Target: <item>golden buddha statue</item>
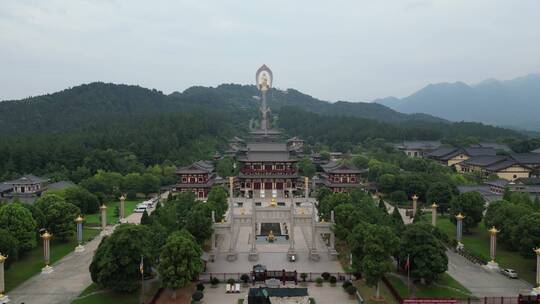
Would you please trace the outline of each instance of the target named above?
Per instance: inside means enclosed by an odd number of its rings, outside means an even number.
[[[275,238],[275,237],[272,230],[271,229],[268,235],[267,240],[269,242],[273,242]]]

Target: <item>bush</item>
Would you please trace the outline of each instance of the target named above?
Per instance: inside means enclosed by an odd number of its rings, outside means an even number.
[[[352,286],[352,283],[351,282],[347,280],[348,281],[343,282],[342,286],[345,290],[350,286]]]
[[[236,280],[232,278],[229,278],[227,281],[228,284],[235,284],[236,282]]]
[[[346,292],[350,295],[351,295],[351,296],[355,294],[357,290],[356,287],[351,284],[351,285],[346,288]]]
[[[300,276],[302,278],[303,282],[305,282],[307,278],[308,274],[306,273],[301,273]]]
[[[316,300],[313,298],[309,298],[309,304],[316,304]]]
[[[337,282],[337,278],[334,276],[330,276],[329,281],[331,284],[335,285]]]
[[[202,292],[203,290],[204,292],[205,287],[203,283],[198,283],[196,287],[197,290]]]
[[[247,274],[242,274],[240,278],[243,283],[246,284],[248,283],[249,279],[249,275]]]
[[[192,299],[197,302],[201,300],[204,296],[202,292],[203,291],[196,290],[198,291],[195,291],[192,295]]]
[[[244,304],[244,299],[238,299],[237,304]]]
[[[126,196],[127,200],[136,200],[137,196],[136,192],[134,191],[128,191],[127,195]]]
[[[322,278],[326,281],[328,281],[330,277],[330,274],[327,272],[323,272],[321,275]]]
[[[315,281],[318,286],[321,286],[323,282],[323,278],[319,277],[317,277]]]
[[[211,281],[211,285],[215,286],[219,284],[220,282],[220,280],[216,277],[212,277]]]

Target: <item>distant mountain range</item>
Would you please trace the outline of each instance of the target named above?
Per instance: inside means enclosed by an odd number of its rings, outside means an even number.
[[[473,121],[510,128],[540,131],[540,73],[503,81],[489,79],[474,85],[468,85],[462,82],[431,84],[409,96],[401,99],[393,97],[374,100],[374,102],[386,106],[403,113],[424,113],[452,121]]]

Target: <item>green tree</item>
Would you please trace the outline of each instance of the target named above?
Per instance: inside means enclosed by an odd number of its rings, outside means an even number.
[[[532,258],[535,255],[532,249],[539,248],[540,246],[540,213],[531,213],[519,219],[519,221],[515,227],[512,231],[512,243],[515,244],[521,255],[524,257]]]
[[[235,175],[234,162],[233,158],[229,156],[224,157],[218,161],[216,168],[218,175],[225,178],[230,176],[234,176]]]
[[[144,261],[144,267],[145,271],[150,270],[153,264],[152,247],[152,236],[148,227],[144,225],[122,224],[115,229],[112,235],[103,239],[96,251],[90,266],[90,272],[92,281],[102,288],[109,288],[118,292],[132,292],[136,290],[140,287],[140,279],[141,275],[139,269],[140,262],[142,257]]]
[[[152,193],[155,193],[159,191],[160,183],[160,182],[159,178],[151,174],[147,173],[146,173],[141,176],[141,183],[139,191],[147,196]]]
[[[159,269],[160,276],[164,285],[174,291],[173,298],[175,298],[177,289],[185,286],[197,277],[199,273],[203,271],[203,264],[201,260],[202,250],[199,245],[190,238],[185,236],[185,233],[180,232],[176,232],[167,238],[167,240],[161,251]]]
[[[321,217],[328,221],[330,218],[331,211],[338,206],[342,204],[347,204],[352,203],[352,199],[348,193],[335,193],[325,196],[323,200],[319,202],[319,213]]]
[[[382,174],[377,180],[377,184],[380,191],[387,193],[391,192],[395,190],[396,190],[397,185],[396,181],[396,177],[392,174]]]
[[[437,182],[430,185],[426,194],[426,203],[430,204],[435,203],[439,206],[438,208],[442,213],[447,212],[448,209],[453,196],[453,191],[451,185],[447,183],[441,182]]]
[[[205,240],[207,240],[211,235],[213,231],[213,224],[210,217],[202,211],[198,210],[190,213],[186,220],[185,228],[194,236],[198,244],[203,244]]]
[[[8,269],[12,262],[18,260],[19,244],[18,240],[7,230],[0,228],[0,253],[5,256],[8,256],[8,258],[5,262],[6,266],[6,269]]]
[[[365,234],[363,247],[364,255],[361,262],[363,272],[368,286],[376,286],[376,295],[378,299],[380,296],[380,281],[385,274],[391,270],[392,262],[392,255],[399,244],[399,240],[394,233],[389,227],[378,225],[368,225],[366,230],[364,232]]]
[[[216,219],[221,219],[225,213],[228,207],[227,200],[228,195],[226,190],[223,187],[215,186],[211,188],[211,189],[208,195],[207,202],[211,207],[211,209],[215,211],[215,215]]]
[[[144,210],[143,215],[142,213],[140,224],[145,225],[151,225],[152,223],[152,219],[148,214],[146,210]]]
[[[64,197],[66,202],[72,204],[76,206],[80,209],[83,214],[90,214],[95,213],[99,211],[99,202],[97,196],[91,193],[84,188],[80,187],[71,187],[66,189]]]
[[[19,252],[22,253],[29,251],[37,245],[36,239],[37,235],[36,223],[30,211],[17,203],[10,203],[12,204],[7,204],[0,207],[0,228],[7,230],[10,234],[16,238],[19,244]]]
[[[468,232],[470,228],[475,228],[482,219],[484,208],[484,200],[480,193],[476,192],[468,192],[459,195],[452,200],[450,204],[450,214],[455,215],[461,213],[466,216],[463,220],[464,228],[463,226],[464,231]],[[455,219],[452,215],[452,219],[455,224]]]
[[[355,166],[360,169],[369,167],[368,166],[369,160],[367,157],[360,155],[353,157],[352,161]]]
[[[401,239],[399,254],[399,260],[403,266],[408,257],[411,276],[421,279],[430,283],[434,281],[447,270],[448,263],[448,259],[445,252],[445,248],[439,239],[434,235],[432,226],[423,222],[410,224],[405,226]]]
[[[334,227],[334,231],[336,236],[340,239],[345,239],[352,229],[358,224],[362,217],[357,208],[350,203],[340,205],[335,208],[335,221],[336,223]]]
[[[34,205],[43,212],[45,219],[45,228],[57,238],[65,242],[74,236],[76,230],[76,226],[74,220],[80,213],[80,209],[76,206],[70,203],[66,203],[62,198],[56,195],[48,195],[38,199]]]
[[[392,221],[396,229],[396,231],[401,231],[404,225],[403,219],[400,212],[398,207],[397,204],[396,204],[391,215]]]
[[[494,226],[501,231],[498,235],[498,241],[507,245],[513,249],[517,249],[519,245],[513,242],[517,239],[512,237],[512,233],[522,218],[533,212],[530,207],[526,206],[527,205],[514,204],[507,201],[497,201],[489,204],[484,219],[486,228]]]
[[[312,162],[308,157],[303,157],[298,164],[299,170],[301,175],[307,177],[311,178],[315,175],[316,171],[315,165]]]

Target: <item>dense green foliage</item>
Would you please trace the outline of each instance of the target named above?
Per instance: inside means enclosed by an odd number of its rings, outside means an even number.
[[[481,221],[483,216],[484,206],[484,199],[480,193],[476,192],[468,192],[459,195],[453,198],[450,204],[450,209],[449,213],[454,216],[460,213],[466,217],[463,220],[463,229],[466,233],[472,228],[476,227]],[[455,217],[452,217],[454,223],[455,221]]]
[[[170,235],[161,250],[159,262],[159,272],[163,283],[166,287],[174,290],[183,287],[197,277],[199,273],[203,271],[203,265],[201,259],[202,251],[200,247],[196,244],[191,235],[178,231]]]
[[[102,288],[108,288],[122,292],[132,292],[139,288],[141,274],[139,270],[140,261],[142,256],[144,263],[144,270],[150,270],[156,257],[152,252],[151,243],[152,236],[149,228],[145,225],[123,224],[116,228],[113,234],[103,239],[96,251],[90,266],[90,273],[93,281]]]
[[[533,257],[534,253],[531,249],[540,247],[540,235],[538,229],[538,217],[540,214],[540,201],[537,199],[532,201],[527,193],[508,193],[504,194],[504,200],[493,202],[488,206],[484,219],[486,227],[495,227],[500,231],[498,235],[498,241],[503,244],[509,249],[519,251],[522,256],[527,257]]]
[[[0,208],[0,228],[7,230],[11,235],[17,239],[19,246],[19,252],[26,252],[33,248],[37,245],[36,239],[37,233],[36,221],[34,220],[30,211],[22,206],[18,203],[4,204]]]
[[[57,238],[63,241],[68,241],[75,235],[76,227],[74,220],[81,212],[78,207],[70,203],[65,202],[63,198],[55,194],[45,194],[36,200],[35,205],[44,215],[46,225],[43,227]]]

